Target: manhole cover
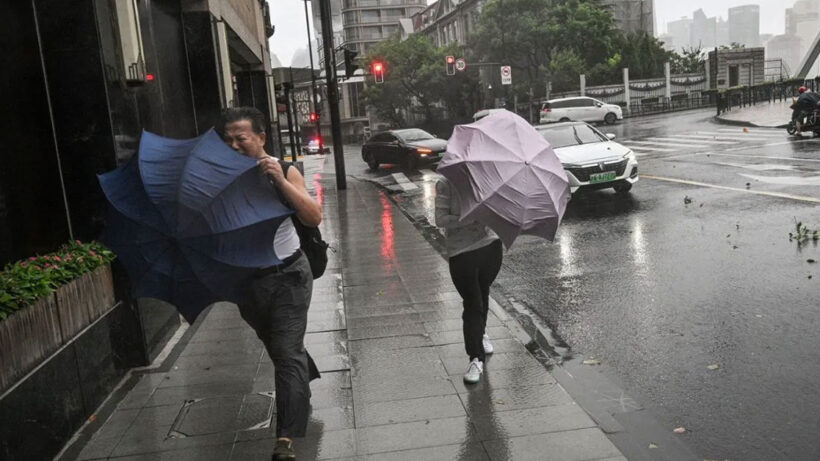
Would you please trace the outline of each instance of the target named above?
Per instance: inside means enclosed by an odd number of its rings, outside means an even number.
[[[190,400],[185,403],[179,413],[170,431],[169,436],[174,437],[183,437],[266,428],[270,426],[271,419],[274,413],[274,393],[270,392],[231,396],[224,396]]]

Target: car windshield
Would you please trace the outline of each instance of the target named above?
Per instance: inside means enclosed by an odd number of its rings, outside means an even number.
[[[572,124],[568,125],[538,128],[538,132],[550,143],[553,148],[558,148],[576,145],[608,141],[593,128],[588,125],[582,124]]]
[[[399,132],[394,132],[395,135],[399,137],[406,142],[419,141],[421,140],[434,139],[434,136],[422,130],[418,129],[413,129]]]

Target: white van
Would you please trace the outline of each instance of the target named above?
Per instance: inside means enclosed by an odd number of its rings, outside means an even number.
[[[593,98],[581,96],[582,97],[575,97],[556,99],[543,103],[540,113],[540,123],[547,123],[569,121],[604,122],[608,124],[613,124],[618,120],[623,120],[623,113],[621,107],[617,105],[604,103]]]

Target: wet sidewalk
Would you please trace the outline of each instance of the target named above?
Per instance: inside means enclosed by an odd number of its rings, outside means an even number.
[[[334,249],[327,273],[315,283],[305,344],[324,375],[312,383],[313,407],[307,438],[295,442],[298,460],[352,459],[361,460],[626,460],[598,426],[521,342],[520,328],[495,304],[487,327],[496,351],[487,361],[481,383],[466,387],[461,378],[467,363],[461,332],[461,301],[449,278],[447,262],[376,186],[349,178],[346,191],[337,193],[332,173],[333,161],[314,158],[306,160],[306,178],[324,209],[323,233]],[[273,367],[252,330],[243,323],[234,305],[223,304],[213,307],[188,329],[161,367],[138,372],[107,405],[108,414],[83,429],[61,459],[175,460],[270,460],[274,440]]]
[[[772,128],[784,128],[791,119],[792,110],[789,106],[792,104],[791,97],[786,100],[759,104],[742,108],[734,108],[718,116],[717,120],[728,124],[741,125],[753,127]]]

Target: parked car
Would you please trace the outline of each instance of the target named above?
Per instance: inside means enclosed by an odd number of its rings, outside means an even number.
[[[603,134],[594,127],[584,122],[566,122],[562,123],[535,126],[536,130],[550,143],[567,173],[572,194],[581,188],[590,189],[614,188],[617,193],[627,193],[638,180],[638,164],[635,154],[628,148],[614,141],[615,134]]]
[[[320,152],[320,139],[315,137],[309,140],[303,147],[303,151],[305,155],[316,154],[327,154],[331,151],[328,146],[323,144]]]
[[[446,149],[447,141],[438,138],[420,129],[413,128],[411,129],[399,129],[376,134],[366,141],[362,148],[362,158],[368,164],[369,168],[375,170],[381,164],[397,164],[402,165],[409,169],[414,169],[422,162],[434,162],[439,160]]]
[[[618,120],[623,120],[623,113],[621,107],[617,105],[604,103],[593,98],[587,97],[571,97],[551,100],[543,103],[540,113],[540,123],[547,123],[569,121],[604,122],[608,124],[613,124]]]

